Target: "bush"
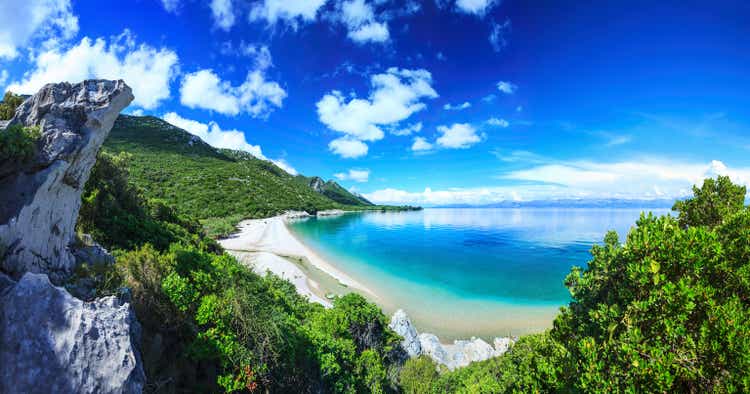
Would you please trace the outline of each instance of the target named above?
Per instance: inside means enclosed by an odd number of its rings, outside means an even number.
[[[4,130],[0,130],[0,163],[15,162],[24,162],[32,158],[36,152],[36,144],[41,135],[39,127],[23,127],[19,125],[13,125]]]
[[[10,120],[14,116],[16,108],[22,104],[24,100],[22,96],[13,94],[12,92],[6,92],[0,105],[0,120]]]
[[[437,366],[428,356],[420,356],[408,360],[404,365],[399,376],[399,383],[403,393],[408,394],[424,394],[434,392],[438,385],[439,375],[437,371]]]

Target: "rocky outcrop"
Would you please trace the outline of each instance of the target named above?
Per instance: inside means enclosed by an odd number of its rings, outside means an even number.
[[[36,94],[25,101],[17,110],[9,125],[39,126],[42,134],[37,144],[37,152],[29,162],[0,163],[0,242],[4,247],[1,269],[17,280],[26,272],[47,273],[54,282],[60,282],[73,268],[75,260],[69,248],[74,236],[74,228],[81,202],[81,193],[100,148],[118,115],[133,99],[131,89],[122,81],[91,80],[76,84],[62,83],[46,85]]]
[[[415,357],[422,354],[422,350],[416,329],[415,329],[405,312],[401,308],[394,313],[389,326],[391,329],[403,338],[401,345],[410,357]]]
[[[113,296],[99,299],[93,302],[84,302],[72,297],[63,288],[53,287],[46,275],[26,273],[19,282],[0,291],[0,383],[0,393],[140,393],[145,383],[145,377],[138,351],[132,344],[139,343],[140,327],[130,307]]]
[[[401,345],[411,358],[423,355],[430,357],[436,363],[444,366],[451,370],[468,365],[472,362],[486,360],[490,358],[499,356],[508,351],[514,342],[512,338],[500,337],[494,339],[494,347],[482,339],[473,337],[469,340],[457,340],[451,345],[442,344],[436,335],[429,333],[418,334],[415,328],[406,314],[403,310],[398,310],[393,314],[389,326],[392,330],[403,337]]]
[[[0,393],[140,393],[145,385],[145,376],[139,354],[140,326],[129,305],[126,291],[119,297],[107,297],[88,302],[75,298],[63,288],[52,286],[68,278],[77,261],[89,264],[110,264],[114,261],[111,255],[88,237],[73,245],[82,192],[101,146],[119,113],[134,99],[130,89],[123,81],[92,80],[76,84],[63,83],[47,85],[18,108],[10,124],[40,127],[41,134],[32,159],[0,162]],[[87,299],[95,296],[85,283],[75,285]]]

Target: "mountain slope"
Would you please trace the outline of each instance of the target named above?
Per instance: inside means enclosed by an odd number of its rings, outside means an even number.
[[[318,193],[323,195],[336,202],[347,205],[360,206],[371,206],[375,205],[363,197],[350,192],[332,180],[326,181],[317,176],[309,177],[298,175],[297,179],[304,184],[308,186]]]
[[[148,198],[167,200],[181,212],[200,219],[230,217],[263,217],[280,213],[286,210],[304,210],[313,211],[346,207],[316,192],[270,162],[261,160],[243,152],[216,149],[183,130],[155,117],[136,117],[123,115],[118,118],[104,146],[105,151],[116,154],[124,151],[132,156],[128,163],[131,179],[142,188]]]

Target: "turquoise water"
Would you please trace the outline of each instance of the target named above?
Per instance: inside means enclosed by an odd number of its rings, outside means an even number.
[[[642,211],[638,209],[567,209],[523,208],[519,209],[428,209],[413,212],[355,213],[332,217],[307,219],[293,223],[290,228],[302,241],[340,269],[371,289],[377,296],[375,300],[389,313],[398,308],[404,308],[421,331],[429,331],[449,338],[475,336],[515,335],[542,330],[549,327],[559,308],[569,302],[569,293],[562,283],[572,265],[585,266],[592,245],[601,242],[606,232],[611,229],[617,231],[623,239]],[[664,213],[668,211],[650,209],[656,213]]]

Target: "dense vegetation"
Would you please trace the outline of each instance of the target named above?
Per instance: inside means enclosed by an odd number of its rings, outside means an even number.
[[[260,277],[223,252],[213,240],[205,236],[196,221],[180,215],[161,201],[148,199],[138,187],[129,182],[127,172],[129,155],[101,153],[86,185],[78,225],[78,231],[92,234],[99,242],[115,251],[116,263],[113,267],[81,265],[71,284],[85,275],[93,278],[98,296],[117,293],[121,287],[130,288],[133,306],[143,327],[143,357],[151,392],[210,392],[239,390],[281,392],[391,392],[396,390],[397,368],[404,359],[395,334],[387,328],[386,318],[376,306],[354,293],[335,300],[332,310],[311,303],[297,294],[292,284],[273,276]]]
[[[19,125],[13,125],[4,130],[0,130],[0,165],[11,162],[18,164],[26,161],[32,158],[36,151],[36,144],[41,134],[39,127],[23,127]]]
[[[0,103],[0,120],[10,120],[14,115],[16,109],[24,100],[23,96],[14,94],[11,92],[6,92],[3,99]]]
[[[335,307],[327,310],[298,296],[291,284],[276,277],[258,277],[222,251],[188,215],[192,209],[201,212],[188,195],[181,196],[183,209],[169,208],[176,185],[159,192],[155,174],[144,163],[134,164],[137,155],[151,165],[159,162],[157,155],[147,154],[148,144],[124,148],[131,154],[102,154],[85,189],[79,228],[116,251],[116,266],[99,276],[105,284],[97,287],[103,295],[125,285],[131,289],[134,308],[144,327],[143,352],[151,392],[265,391],[274,392],[391,392],[420,393],[589,392],[750,392],[750,209],[744,205],[745,188],[732,184],[727,177],[706,180],[693,197],[674,204],[678,217],[643,214],[622,244],[613,231],[593,251],[586,268],[574,268],[566,281],[573,297],[547,332],[523,337],[505,355],[450,372],[438,368],[428,357],[406,360],[380,309],[354,294],[335,300]],[[188,187],[192,176],[214,179],[218,188],[243,167],[252,169],[243,173],[250,181],[264,162],[250,160],[246,163],[208,147],[173,142],[159,149],[167,155],[166,168],[191,162],[204,172],[172,171]],[[287,191],[300,191],[298,203],[325,197],[305,189],[298,179],[299,189],[284,182]],[[258,184],[292,178],[267,169]],[[115,140],[107,149],[128,144],[127,139]],[[212,170],[226,171],[223,177],[212,178]],[[209,166],[197,163],[207,157]],[[206,209],[218,209],[213,202]]]
[[[232,232],[235,223],[244,218],[268,217],[289,210],[314,212],[329,209],[361,209],[365,206],[351,206],[336,202],[312,189],[303,182],[268,161],[260,160],[247,153],[228,150],[217,150],[190,134],[155,117],[119,116],[104,146],[105,151],[113,153],[128,152],[132,158],[126,164],[133,181],[139,185],[147,197],[167,201],[179,212],[201,220],[208,226],[214,236]],[[336,192],[345,202],[360,201],[355,196],[339,186]]]
[[[706,180],[701,188],[694,188],[694,197],[674,204],[679,217],[643,215],[621,245],[615,232],[608,233],[603,245],[592,248],[593,257],[585,269],[574,268],[566,281],[573,298],[569,306],[563,308],[550,331],[521,339],[505,356],[472,365],[451,373],[435,375],[426,360],[411,360],[405,366],[401,375],[402,385],[408,392],[468,392],[472,393],[537,392],[750,392],[750,209],[744,206],[745,188],[732,184],[727,177]]]

